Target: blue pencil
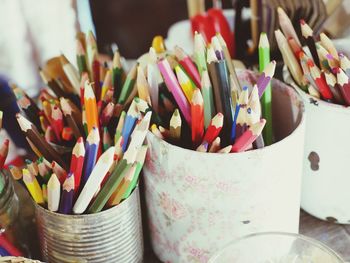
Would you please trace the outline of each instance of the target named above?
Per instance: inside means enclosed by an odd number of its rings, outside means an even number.
[[[1,246],[0,247],[0,255],[1,257],[8,256],[12,256],[6,249]]]
[[[72,212],[73,203],[74,193],[74,175],[73,173],[69,173],[63,185],[62,189],[62,194],[58,212],[64,214],[71,214]]]
[[[240,109],[240,105],[238,102],[236,105],[234,116],[231,132],[231,139],[230,143],[233,144],[235,140],[236,136],[236,125],[238,116]]]
[[[88,179],[95,165],[99,146],[100,141],[100,137],[98,129],[95,127],[93,127],[88,136],[85,145],[85,149],[84,170],[83,175],[81,179],[80,188],[82,189],[83,185],[84,186]]]
[[[134,128],[139,115],[137,109],[135,100],[133,100],[127,113],[125,119],[124,125],[122,131],[122,136],[124,140],[122,148],[122,151],[125,152],[128,144],[131,133]]]

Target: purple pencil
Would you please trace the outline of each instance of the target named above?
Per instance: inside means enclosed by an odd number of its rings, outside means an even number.
[[[75,186],[74,185],[74,175],[73,173],[69,173],[63,185],[63,189],[61,199],[59,208],[58,212],[64,214],[71,214],[73,205],[74,191]]]
[[[169,61],[168,63],[167,59],[162,59],[162,60],[158,62],[158,67],[164,79],[165,83],[169,90],[171,92],[183,115],[188,124],[191,125],[190,105],[189,104],[179,84],[173,71],[170,66]]]
[[[267,65],[258,79],[257,84],[258,89],[259,93],[259,97],[261,97],[263,94],[266,88],[270,82],[274,74],[276,65],[276,61],[274,60]]]

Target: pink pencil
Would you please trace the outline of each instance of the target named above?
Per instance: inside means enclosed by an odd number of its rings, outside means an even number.
[[[251,145],[261,133],[265,125],[266,121],[265,119],[261,119],[260,121],[256,123],[249,127],[249,129],[244,132],[236,141],[233,145],[231,151],[232,152],[242,152],[248,149]]]
[[[182,113],[188,124],[191,125],[191,117],[190,112],[191,114],[190,106],[184,94],[183,93],[181,88],[172,69],[171,68],[167,59],[162,59],[162,60],[158,62],[158,66],[161,73],[164,79],[165,83],[169,90],[172,94]]]

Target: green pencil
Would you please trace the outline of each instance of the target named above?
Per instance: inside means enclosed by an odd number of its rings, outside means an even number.
[[[117,50],[114,55],[113,60],[112,79],[112,84],[114,88],[114,91],[113,96],[115,99],[116,101],[119,98],[122,86],[122,81],[123,71],[121,63],[120,54],[118,50]]]
[[[271,145],[273,141],[272,120],[272,110],[271,105],[272,107],[272,101],[271,84],[269,84],[266,88],[266,89],[261,98],[262,110],[263,118],[267,119],[266,120],[266,124],[263,133],[264,140],[266,145]],[[258,52],[259,52],[259,70],[261,73],[270,62],[270,48],[268,40],[266,33],[262,32],[260,36]]]
[[[121,91],[120,95],[118,99],[118,104],[124,105],[124,104],[128,98],[134,86],[136,78],[137,73],[137,69],[138,63],[134,65],[127,76]]]
[[[5,179],[3,174],[1,172],[0,177],[0,194],[1,194],[4,188],[5,183]]]

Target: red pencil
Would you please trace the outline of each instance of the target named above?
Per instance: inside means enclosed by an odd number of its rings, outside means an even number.
[[[204,136],[203,142],[206,142],[211,145],[214,140],[219,134],[222,128],[223,124],[223,118],[224,118],[223,114],[219,112],[213,117],[208,127]]]
[[[94,53],[93,57],[92,68],[92,77],[94,84],[94,92],[96,97],[96,101],[99,101],[100,99],[101,94],[100,77],[100,63],[97,58],[97,53]]]
[[[329,87],[326,82],[324,77],[319,68],[315,65],[311,59],[309,59],[307,63],[310,69],[310,71],[311,75],[314,80],[321,95],[325,100],[333,100],[333,95]]]
[[[242,134],[236,141],[233,145],[232,148],[231,152],[242,152],[248,149],[251,145],[261,133],[265,125],[266,121],[265,119],[261,119],[260,121],[256,123],[249,127],[249,129]]]
[[[196,66],[195,65],[192,61],[190,57],[185,53],[183,49],[177,46],[175,46],[174,51],[176,57],[179,62],[179,64],[183,67],[186,72],[190,77],[197,87],[200,88],[201,86],[201,79],[198,71]]]
[[[4,165],[8,154],[9,146],[9,141],[10,140],[6,139],[3,144],[1,148],[0,149],[0,169],[2,169]]]
[[[203,98],[201,93],[199,89],[198,88],[194,91],[191,104],[191,117],[192,141],[195,146],[198,146],[201,142],[203,137],[204,129],[204,115],[203,102]]]
[[[339,68],[337,74],[337,83],[339,84],[339,88],[343,97],[345,101],[346,105],[350,106],[350,82],[348,77],[343,70]]]
[[[57,140],[60,141],[62,140],[61,135],[64,125],[63,119],[63,115],[61,110],[59,107],[52,105],[51,104],[52,113],[51,111],[52,127],[55,133],[56,137]]]
[[[51,164],[51,167],[53,171],[53,174],[54,172],[62,185],[66,179],[67,175],[67,172],[56,162],[54,160]]]
[[[4,233],[0,233],[0,246],[4,248],[5,250],[11,254],[11,256],[18,257],[19,257],[23,256],[22,252],[17,249],[14,245],[7,240]]]
[[[107,126],[109,122],[113,115],[115,104],[113,102],[109,102],[106,106],[102,111],[102,114],[100,116],[100,122],[101,126]]]
[[[71,163],[70,168],[70,172],[74,174],[75,186],[75,192],[77,193],[78,189],[79,190],[81,178],[83,167],[84,162],[85,152],[84,142],[82,137],[80,137],[74,147],[72,153]]]

